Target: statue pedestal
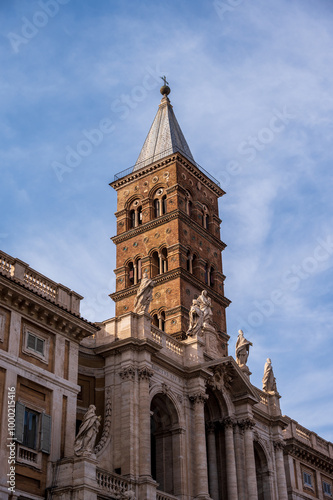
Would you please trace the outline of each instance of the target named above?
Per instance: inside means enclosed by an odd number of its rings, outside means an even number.
[[[239,366],[241,370],[244,374],[245,375],[249,378],[252,373],[249,369],[247,365],[239,365]]]
[[[96,469],[97,461],[93,456],[87,457],[72,457],[64,459],[58,464],[57,479],[57,484],[52,490],[52,498],[62,500],[69,500],[73,498],[80,500],[97,500],[98,486],[96,478]]]
[[[204,351],[205,343],[203,338],[193,337],[189,337],[183,341],[184,345],[186,346],[185,351],[185,361],[187,366],[195,365],[204,362]]]

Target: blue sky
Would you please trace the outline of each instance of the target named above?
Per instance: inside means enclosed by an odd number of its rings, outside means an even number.
[[[239,327],[253,343],[248,364],[252,372],[251,381],[260,387],[266,358],[271,356],[283,412],[328,440],[333,440],[333,311],[332,141],[333,137],[333,12],[331,0],[302,0],[271,2],[262,0],[186,1],[110,1],[62,0],[44,1],[2,0],[0,7],[2,44],[0,50],[2,119],[0,124],[1,172],[0,196],[1,206],[0,248],[30,264],[35,269],[83,295],[82,314],[90,320],[98,321],[114,316],[114,307],[108,296],[114,289],[115,247],[109,238],[115,234],[116,193],[108,186],[115,173],[134,165],[160,101],[160,76],[166,74],[171,87],[170,100],[195,160],[220,181],[227,194],[220,202],[223,241],[228,245],[223,255],[227,297],[233,301],[227,312],[230,352],[232,356]],[[87,150],[82,143],[89,136],[94,143]]]

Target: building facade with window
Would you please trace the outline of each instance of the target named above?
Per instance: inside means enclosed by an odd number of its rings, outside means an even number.
[[[1,279],[7,287],[0,295],[1,305],[0,315],[3,341],[1,345],[2,424],[6,417],[6,392],[10,386],[16,390],[17,487],[14,497],[7,493],[5,479],[1,484],[1,499],[42,500],[97,500],[130,498],[140,500],[247,500],[332,499],[333,445],[282,414],[275,382],[262,390],[251,384],[246,348],[242,363],[229,353],[225,311],[230,302],[225,296],[222,255],[225,245],[221,239],[218,200],[224,193],[218,181],[196,163],[177,121],[168,97],[169,89],[165,85],[161,90],[163,97],[135,167],[116,175],[111,185],[117,192],[117,233],[113,238],[116,248],[116,290],[111,296],[116,305],[116,317],[93,325],[79,317],[80,296],[38,274],[19,261],[3,254],[0,260]],[[94,450],[86,448],[80,455],[74,451],[74,434],[85,428],[87,415],[93,408],[100,417]],[[1,444],[2,459],[6,460],[7,448]],[[139,293],[143,296],[141,309],[137,308]],[[8,430],[2,425],[2,443]],[[141,284],[153,289],[148,293]]]

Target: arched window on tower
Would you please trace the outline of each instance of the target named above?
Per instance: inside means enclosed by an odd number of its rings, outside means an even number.
[[[142,262],[141,258],[138,258],[136,261],[137,278],[137,282],[140,282],[142,278]]]
[[[154,251],[152,255],[152,262],[151,260],[152,268],[152,277],[154,277],[158,275],[159,273],[159,256],[157,251]]]
[[[205,284],[207,284],[208,286],[209,282],[209,267],[207,263],[205,265]]]
[[[164,195],[161,200],[161,204],[162,212],[163,215],[167,213],[167,199],[166,195]]]
[[[213,267],[211,267],[210,270],[209,281],[209,285],[212,287],[214,287],[215,277],[215,271]]]
[[[135,210],[131,210],[130,213],[130,228],[134,228],[135,226]]]
[[[154,314],[152,320],[153,325],[155,326],[164,332],[165,332],[166,315],[164,310],[163,310],[156,313]]]
[[[192,262],[193,257],[190,250],[188,250],[187,253],[187,271],[190,272],[191,272]]]
[[[164,273],[168,271],[168,260],[167,249],[165,248],[162,249],[160,256],[160,274]]]
[[[133,262],[130,261],[127,266],[127,280],[128,286],[130,286],[134,285],[134,267]]]
[[[142,223],[142,208],[140,205],[138,208],[138,225],[141,225]]]
[[[185,198],[185,211],[188,216],[191,216],[192,214],[192,207],[191,194],[187,191]]]
[[[197,277],[198,277],[197,261],[197,257],[194,253],[193,255],[192,260],[192,274]]]
[[[160,215],[160,201],[159,199],[155,199],[154,202],[154,214],[155,218],[159,217]]]
[[[167,197],[164,193],[164,189],[162,188],[158,188],[154,196],[153,204],[154,210],[154,217],[157,218],[163,215],[167,212]]]
[[[135,228],[136,227],[142,224],[142,207],[140,204],[139,200],[136,200],[131,203],[130,207],[129,218],[129,229]]]

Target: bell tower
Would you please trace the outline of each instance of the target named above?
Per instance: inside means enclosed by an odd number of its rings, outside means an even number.
[[[153,298],[149,310],[154,325],[174,337],[184,340],[189,324],[189,311],[193,300],[206,290],[212,302],[213,322],[220,339],[223,352],[227,355],[226,308],[231,303],[224,295],[224,278],[221,253],[226,246],[220,239],[220,219],[218,213],[218,198],[225,194],[218,181],[196,163],[175,116],[169,97],[170,89],[165,83],[160,91],[163,97],[136,164],[131,168],[117,174],[110,185],[117,191],[117,235],[112,238],[117,247],[116,256],[116,292],[110,295],[116,303],[116,317],[134,310],[134,300],[144,271],[154,280]]]

